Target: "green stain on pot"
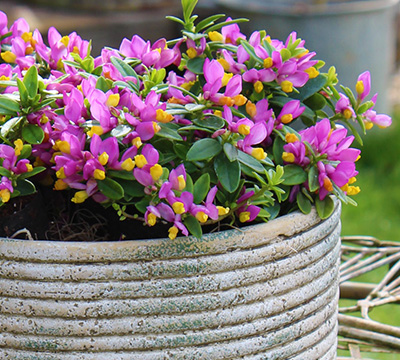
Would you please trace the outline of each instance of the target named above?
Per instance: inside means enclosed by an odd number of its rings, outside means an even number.
[[[31,340],[27,340],[25,343],[25,347],[29,349],[36,350],[55,350],[57,349],[59,345],[57,343],[50,341]]]

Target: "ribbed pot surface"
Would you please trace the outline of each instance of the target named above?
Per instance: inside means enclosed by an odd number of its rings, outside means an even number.
[[[167,239],[94,243],[35,241],[0,239],[0,359],[31,360],[81,360],[236,359],[269,359],[323,360],[336,359],[337,328],[338,274],[340,243],[340,204],[337,202],[335,213],[328,219],[322,222],[314,212],[308,215],[294,213],[263,224],[207,235],[200,240],[190,237]]]

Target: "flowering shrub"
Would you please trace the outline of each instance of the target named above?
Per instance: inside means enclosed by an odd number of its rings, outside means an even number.
[[[174,239],[178,234],[202,236],[202,225],[220,222],[235,224],[265,221],[297,209],[308,214],[313,204],[322,218],[329,216],[333,209],[331,193],[346,203],[354,203],[350,196],[357,194],[360,188],[353,185],[358,174],[355,164],[361,152],[351,146],[355,138],[361,143],[359,131],[364,132],[375,124],[381,127],[390,125],[391,117],[373,111],[377,95],[367,100],[371,88],[369,71],[359,75],[354,94],[349,88],[339,87],[334,67],[321,73],[324,63],[305,47],[305,42],[293,33],[283,42],[270,37],[264,30],[255,32],[248,38],[240,32],[239,23],[246,19],[222,21],[224,15],[216,15],[200,21],[192,15],[196,0],[182,0],[183,19],[169,17],[183,26],[182,38],[170,41],[161,39],[152,44],[137,35],[123,40],[118,50],[106,47],[96,59],[91,54],[91,44],[74,33],[62,37],[55,28],[48,29],[47,46],[38,30],[31,31],[23,18],[8,27],[6,14],[0,13],[1,58],[0,73],[0,112],[1,116],[0,175],[1,206],[7,205],[10,199],[35,193],[39,184],[51,186],[56,191],[70,190],[72,203],[83,203],[89,198],[118,213],[121,219],[132,218],[151,226],[169,223],[169,238]]]

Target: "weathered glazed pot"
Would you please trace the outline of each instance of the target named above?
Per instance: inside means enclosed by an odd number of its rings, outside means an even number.
[[[81,243],[0,239],[0,359],[31,360],[92,360],[223,359],[310,359],[336,359],[337,327],[338,276],[340,244],[340,206],[338,202],[333,215],[322,222],[314,211],[308,215],[294,213],[263,224],[240,229],[205,235],[201,240],[191,237],[136,241]]]

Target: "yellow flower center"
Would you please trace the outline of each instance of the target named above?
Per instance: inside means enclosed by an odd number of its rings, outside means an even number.
[[[252,119],[253,118],[256,116],[257,112],[256,105],[253,103],[249,101],[246,104],[246,111]]]
[[[233,77],[233,74],[231,73],[224,73],[224,75],[222,79],[222,86],[226,86],[231,78]]]
[[[243,223],[246,222],[250,219],[250,212],[248,212],[244,211],[246,212],[241,212],[239,216],[240,223],[241,222]]]
[[[292,133],[287,133],[285,136],[285,141],[288,143],[293,143],[299,141],[298,137],[294,134]]]
[[[98,159],[101,165],[104,166],[106,165],[109,159],[109,155],[105,152],[104,152],[98,156]]]
[[[163,172],[162,166],[158,164],[156,164],[150,168],[150,174],[152,177],[154,181],[156,181],[162,176]]]
[[[90,130],[88,131],[87,135],[91,137],[93,137],[94,134],[101,136],[103,134],[103,130],[101,126],[92,126]]]
[[[175,213],[178,214],[182,214],[186,212],[184,211],[186,211],[183,203],[178,201],[172,204],[172,207]]]
[[[309,68],[304,71],[309,75],[310,80],[311,79],[315,78],[319,75],[319,71],[316,68],[312,67]]]
[[[256,93],[260,93],[263,89],[264,87],[262,82],[260,81],[258,81],[253,84],[255,85],[253,85],[256,92]]]
[[[241,94],[239,94],[234,97],[233,98],[234,104],[238,106],[241,106],[245,104],[247,100],[247,98],[243,95]]]
[[[281,86],[282,90],[287,93],[292,92],[293,90],[293,86],[292,82],[288,81],[289,80],[284,80],[283,82],[282,80]]]
[[[105,177],[105,172],[103,170],[99,169],[95,169],[93,175],[93,177],[97,180],[104,180],[106,176]]]
[[[17,56],[13,53],[10,51],[4,51],[6,52],[2,52],[1,55],[2,59],[7,63],[15,63]]]
[[[195,216],[197,220],[201,223],[205,223],[208,219],[208,215],[201,211],[199,211]]]
[[[273,65],[273,61],[271,57],[269,57],[263,60],[263,64],[264,68],[271,68]]]
[[[225,215],[229,213],[230,210],[227,206],[226,208],[222,206],[217,206],[218,211],[218,215],[221,216]]]
[[[118,93],[116,94],[111,94],[108,98],[106,102],[106,105],[109,107],[116,107],[119,103],[120,99],[120,95]]]
[[[179,191],[183,190],[186,186],[186,182],[184,177],[183,175],[179,175],[177,178],[178,182],[178,189]]]
[[[194,58],[197,56],[197,52],[196,49],[192,48],[188,48],[186,52],[189,58],[193,59]]]
[[[172,226],[168,231],[170,240],[174,240],[177,236],[178,232],[178,228],[176,226]]]
[[[138,168],[142,168],[148,163],[144,155],[136,155],[134,159],[135,161],[135,163]]]
[[[174,118],[172,115],[161,109],[157,109],[156,112],[156,120],[162,123],[167,123],[171,122]]]
[[[293,115],[291,114],[286,114],[282,116],[281,119],[282,123],[286,124],[290,123],[293,119]]]
[[[64,170],[64,167],[61,167],[56,173],[57,178],[60,179],[65,179],[66,177]]]
[[[135,166],[135,163],[132,158],[127,158],[122,162],[121,167],[123,170],[128,171],[128,172],[133,170]]]
[[[70,154],[70,144],[66,141],[62,141],[58,140],[60,141],[56,141],[56,144],[59,150],[64,153],[66,154]]]
[[[373,123],[369,121],[366,121],[364,122],[366,130],[368,130],[372,129],[374,125]]]
[[[283,161],[290,163],[293,163],[295,161],[295,157],[293,153],[288,152],[284,152],[283,151],[282,156]]]
[[[221,58],[217,60],[223,67],[224,69],[224,71],[228,72],[230,68],[230,64],[223,58]]]
[[[20,155],[23,148],[23,141],[20,139],[18,139],[14,141],[15,150],[14,151],[16,156],[19,156]]]
[[[224,39],[222,34],[216,31],[212,31],[208,33],[209,39],[212,41],[218,41],[223,42]]]
[[[2,189],[1,191],[0,189],[0,194],[1,200],[4,204],[5,203],[9,201],[11,196],[10,191],[7,189]]]
[[[68,188],[68,184],[63,181],[62,179],[58,179],[55,183],[54,186],[54,190],[55,190],[59,191],[64,190]]]
[[[153,121],[153,125],[154,133],[158,133],[161,129],[161,127],[156,123],[158,122]]]
[[[349,109],[345,109],[343,112],[343,114],[346,119],[350,119],[353,115],[351,110]]]
[[[251,155],[258,160],[262,160],[266,158],[268,156],[262,148],[253,148]]]
[[[362,94],[363,93],[365,88],[364,89],[364,84],[362,80],[358,81],[357,80],[356,86],[355,88],[357,93],[360,94]]]
[[[155,215],[152,213],[150,213],[147,218],[147,222],[149,226],[154,226],[156,223],[157,219],[156,215]]]
[[[85,190],[83,190],[75,193],[73,198],[71,200],[72,202],[77,203],[83,203],[89,196]]]
[[[69,43],[69,39],[70,40],[68,36],[65,36],[61,38],[60,42],[66,47],[67,47]]]
[[[140,137],[137,137],[135,138],[131,141],[132,145],[136,147],[138,149],[142,146],[142,142]]]
[[[248,135],[250,132],[250,128],[251,130],[250,126],[243,124],[242,124],[238,126],[238,132],[242,135]]]

